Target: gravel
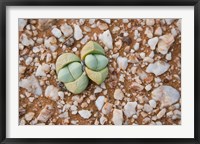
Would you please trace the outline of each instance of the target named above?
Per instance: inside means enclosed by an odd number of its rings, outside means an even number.
[[[60,30],[61,30],[65,37],[68,37],[72,35],[73,34],[73,30],[71,26],[65,23],[60,26]]]
[[[51,100],[55,101],[59,99],[58,94],[58,88],[53,86],[54,85],[51,85],[47,86],[47,87],[45,91],[45,96],[50,98]]]
[[[19,124],[22,125],[118,125],[179,125],[181,124],[181,30],[181,19],[110,19],[86,19],[19,19],[19,41],[18,45],[19,61]],[[61,54],[66,52],[73,53],[80,57],[82,48],[89,40],[95,41],[101,45],[105,51],[105,55],[109,58],[108,69],[108,76],[102,85],[98,85],[90,81],[87,89],[80,94],[73,94],[66,89],[64,83],[58,82],[55,67],[55,63],[57,59]]]
[[[80,40],[83,36],[81,28],[80,29],[79,25],[74,25],[74,37],[76,40]]]
[[[118,67],[123,70],[127,70],[126,69],[128,65],[128,59],[125,57],[121,57],[120,55],[117,59]]]
[[[31,76],[26,79],[21,79],[23,80],[19,81],[19,87],[21,87],[27,89],[27,91],[34,94],[39,96],[40,95],[42,94],[42,89],[39,84],[37,79],[36,79],[34,75]]]
[[[161,103],[161,107],[166,107],[171,105],[175,103],[180,99],[180,95],[179,91],[178,91],[174,88],[170,86],[164,85],[162,86],[161,86],[157,88],[152,91],[151,95],[154,100],[162,102]]]
[[[114,94],[114,98],[117,100],[122,100],[124,96],[124,93],[120,90],[122,89],[115,89]]]
[[[78,111],[78,112],[82,118],[87,119],[92,115],[91,112],[92,111],[85,110],[82,110]]]
[[[57,28],[53,28],[51,32],[52,32],[52,33],[56,38],[60,38],[62,35],[61,31]]]
[[[98,110],[100,111],[102,108],[104,104],[105,98],[104,96],[99,96],[95,102],[95,104]]]
[[[107,48],[112,49],[113,49],[113,43],[112,36],[109,30],[104,31],[106,32],[102,32],[104,33],[99,36],[100,39],[104,44]]]
[[[123,114],[122,110],[116,109],[113,110],[113,115],[112,120],[115,126],[116,125],[122,125],[123,121]]]
[[[170,66],[171,65],[163,61],[156,61],[155,63],[151,64],[148,65],[146,69],[146,72],[149,73],[153,73],[157,76],[161,75],[167,71],[169,68]]]
[[[128,118],[134,115],[135,113],[136,115],[136,110],[137,102],[128,102],[124,107],[124,113],[126,116]]]

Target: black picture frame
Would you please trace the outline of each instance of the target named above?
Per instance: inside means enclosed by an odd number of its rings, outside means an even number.
[[[200,1],[198,0],[122,0],[62,0],[4,0],[0,0],[0,45],[0,142],[3,144],[25,144],[32,143],[45,144],[56,143],[54,144],[63,143],[73,144],[84,143],[94,143],[98,144],[102,143],[109,144],[117,144],[121,143],[126,144],[137,144],[135,143],[141,144],[145,143],[152,144],[158,143],[169,144],[200,144],[200,94],[199,83],[200,79],[199,75],[200,69],[199,62],[200,64],[200,52],[199,48],[200,44]],[[194,88],[195,92],[194,109],[194,122],[195,126],[194,133],[194,138],[133,138],[123,139],[121,138],[117,139],[109,138],[110,139],[102,138],[82,138],[78,139],[68,138],[64,138],[60,139],[54,138],[46,139],[48,138],[34,138],[36,139],[30,138],[19,138],[21,139],[13,138],[6,138],[6,7],[9,6],[65,6],[63,5],[70,6],[194,6],[194,15],[195,23],[194,21],[195,29],[194,41],[195,43],[195,58],[194,56],[195,64],[195,71],[194,76],[195,74]]]

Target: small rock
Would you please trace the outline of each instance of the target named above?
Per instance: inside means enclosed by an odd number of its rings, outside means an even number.
[[[145,86],[145,90],[147,91],[150,91],[152,88],[151,84],[149,84]]]
[[[90,25],[94,24],[94,23],[96,19],[89,19],[89,24],[92,24]]]
[[[172,18],[169,18],[165,19],[165,20],[168,26],[169,25],[172,23],[174,22],[172,21],[176,20]]]
[[[103,89],[106,89],[106,86],[104,82],[99,86]]]
[[[181,19],[180,19],[176,22],[176,26],[177,26],[179,31],[181,32]]]
[[[33,58],[32,57],[28,57],[25,62],[25,63],[27,66],[30,65],[33,60]]]
[[[166,55],[166,60],[171,60],[172,59],[171,52]]]
[[[76,40],[80,40],[83,36],[81,28],[80,29],[79,25],[75,25],[74,23],[74,37]]]
[[[177,33],[175,28],[173,28],[172,27],[171,32],[174,37],[177,36]]]
[[[109,30],[106,30],[104,33],[99,36],[100,39],[104,44],[107,48],[112,49],[113,49],[113,42],[111,34]]]
[[[170,65],[167,63],[163,61],[156,61],[155,63],[151,64],[148,65],[146,69],[146,72],[149,73],[153,73],[157,76],[158,76],[164,73],[169,69]]]
[[[95,102],[95,104],[99,111],[101,110],[104,104],[105,97],[103,96],[99,96]]]
[[[48,53],[46,56],[46,61],[47,63],[51,61],[52,59],[51,54]]]
[[[151,30],[147,27],[145,31],[145,33],[148,38],[152,38],[153,36],[153,34]]]
[[[153,26],[155,23],[154,19],[146,19],[146,25],[151,26]]]
[[[98,22],[97,25],[100,30],[104,30],[103,31],[108,29],[108,25],[105,23]]]
[[[152,99],[152,100],[149,101],[149,103],[152,108],[156,108],[156,101]]]
[[[83,18],[79,19],[79,24],[82,25],[85,23],[85,19],[81,19]]]
[[[50,99],[55,101],[59,99],[58,94],[58,88],[54,87],[53,85],[49,85],[49,87],[48,85],[45,91],[45,96],[50,98]]]
[[[178,91],[174,88],[170,86],[164,85],[162,86],[161,86],[157,88],[152,91],[151,95],[154,100],[162,102],[161,103],[161,107],[166,107],[171,105],[175,103],[180,99],[180,95]]]
[[[23,30],[27,23],[27,20],[25,19],[19,18],[18,21],[19,31],[23,31]]]
[[[136,72],[140,79],[143,80],[147,78],[149,76],[146,74],[147,73],[142,70],[143,69],[138,68]]]
[[[28,122],[32,120],[35,114],[34,112],[30,112],[26,114],[25,115],[25,120]]]
[[[148,113],[152,111],[154,109],[148,104],[144,104],[144,111]]]
[[[159,36],[162,35],[162,28],[161,27],[157,27],[154,33],[154,34]]]
[[[36,76],[46,76],[46,73],[44,72],[49,72],[50,68],[51,67],[47,64],[41,64],[43,65],[39,65],[36,71]]]
[[[48,29],[57,22],[56,21],[55,19],[48,19],[44,18],[42,19],[38,19],[38,28],[40,31],[44,31]]]
[[[83,28],[85,32],[91,32],[91,28],[86,26],[83,27],[85,28]]]
[[[53,36],[51,37],[50,37],[47,39],[45,39],[44,44],[46,48],[48,48],[53,52],[57,49],[58,45],[57,44],[57,39]]]
[[[120,90],[122,89],[116,89],[114,93],[114,98],[117,100],[122,100],[124,96],[124,93]]]
[[[77,106],[73,105],[70,107],[71,112],[72,111],[76,111],[77,110]]]
[[[62,35],[61,31],[57,28],[53,28],[51,32],[56,38],[60,38]]]
[[[87,34],[80,42],[83,46],[90,38]]]
[[[157,119],[158,119],[162,118],[165,114],[166,113],[166,109],[165,108],[161,110],[157,115]]]
[[[140,44],[139,43],[135,43],[134,47],[134,51],[135,49],[137,51],[139,48]]]
[[[107,118],[103,116],[101,116],[100,120],[100,124],[103,125],[104,125],[104,124],[107,120]]]
[[[102,92],[102,87],[101,89],[98,85],[94,91],[94,93],[98,93]]]
[[[120,82],[124,82],[125,78],[124,80],[125,75],[124,74],[120,74],[119,80]]]
[[[41,111],[37,118],[37,120],[39,120],[41,122],[47,122],[47,121],[51,116],[53,113],[53,106],[49,105],[46,105]]]
[[[155,48],[158,42],[158,37],[155,37],[148,40],[148,45],[150,46],[151,50],[155,50]]]
[[[144,88],[144,86],[136,82],[133,82],[131,86],[133,90],[142,91]]]
[[[126,57],[122,57],[120,55],[117,59],[117,62],[120,69],[125,70],[126,70],[126,69],[128,65],[128,59]]]
[[[141,58],[144,59],[146,54],[143,52],[141,52],[140,55]]]
[[[61,30],[65,37],[68,37],[72,35],[73,31],[72,27],[69,25],[65,23],[66,24],[62,24],[60,27]]]
[[[112,110],[112,106],[114,106],[110,103],[106,102],[102,109],[102,113],[106,115],[110,113]]]
[[[146,124],[150,122],[152,120],[148,117],[145,117],[142,122],[142,124]]]
[[[167,54],[170,47],[173,43],[174,42],[174,38],[172,34],[168,34],[161,36],[159,41],[158,44],[157,48],[158,52],[159,52],[164,55]]]
[[[75,47],[71,49],[73,50],[71,51],[75,52],[79,49],[76,47]]]
[[[92,111],[85,110],[82,110],[78,111],[78,112],[82,118],[87,119],[92,115],[91,112]]]
[[[26,79],[22,79],[19,83],[19,87],[21,87],[27,89],[27,91],[34,94],[39,96],[40,95],[42,94],[42,90],[39,84],[37,78],[36,80],[35,76],[31,75],[33,76],[31,76]]]
[[[123,114],[122,110],[116,109],[113,110],[113,115],[112,120],[115,126],[116,125],[122,125],[123,121]]]
[[[64,99],[64,92],[60,91],[58,92],[58,96],[62,99]]]
[[[19,65],[19,72],[20,74],[24,74],[24,73],[26,69],[26,67],[24,66]]]
[[[25,119],[23,118],[21,118],[19,124],[20,125],[25,125],[26,123]]]
[[[34,45],[34,41],[25,34],[21,34],[20,39],[21,43],[25,46],[33,46]]]
[[[119,32],[120,28],[121,27],[115,26],[112,31],[113,34],[115,34]]]
[[[60,114],[59,117],[60,118],[65,119],[69,117],[68,112],[66,110],[65,112]]]
[[[128,102],[124,107],[124,113],[126,116],[128,118],[134,115],[135,113],[136,115],[136,110],[137,102]]]
[[[39,51],[41,50],[37,47],[33,47],[32,51],[35,53],[41,52]]]
[[[111,23],[111,19],[100,19],[103,21],[109,24]]]
[[[135,74],[137,69],[138,68],[133,66],[131,69],[132,74]]]
[[[122,19],[123,24],[124,23],[128,23],[130,21],[127,19]]]

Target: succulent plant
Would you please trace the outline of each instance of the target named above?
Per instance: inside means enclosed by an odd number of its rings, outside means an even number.
[[[70,53],[65,53],[61,55],[60,55],[57,60],[56,63],[56,71],[58,76],[58,80],[64,83],[67,89],[71,92],[75,94],[78,94],[85,90],[88,84],[89,80],[85,72],[83,71],[80,59],[79,58],[79,57],[74,54]]]
[[[86,66],[85,70],[89,78],[97,84],[101,84],[106,78],[108,75],[108,69],[107,65],[108,63],[108,59],[105,55],[104,49],[97,43],[93,41],[90,41],[82,48],[81,53],[81,59],[84,60]]]
[[[105,80],[108,75],[108,66],[107,68],[108,63],[108,59],[105,55],[105,53],[103,49],[98,43],[91,41],[90,41],[82,48],[81,53],[81,58],[85,63],[85,72],[83,71],[83,67],[79,58],[79,57],[74,54],[70,53],[65,53],[59,56],[56,62],[56,71],[58,76],[58,80],[64,83],[67,89],[71,92],[75,94],[78,94],[85,90],[88,85],[90,79],[96,83],[96,84],[100,84]]]

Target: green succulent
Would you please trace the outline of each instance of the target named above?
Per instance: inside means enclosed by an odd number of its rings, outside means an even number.
[[[81,53],[81,59],[84,60],[86,66],[85,70],[89,78],[97,84],[99,85],[100,84],[105,80],[108,75],[108,69],[107,65],[108,63],[108,59],[105,55],[104,49],[97,43],[93,41],[90,41],[82,48]]]
[[[75,94],[78,94],[85,90],[88,84],[89,80],[85,72],[83,72],[81,62],[79,58],[75,54],[69,53],[65,53],[60,56],[59,57],[56,62],[56,71],[58,75],[58,80],[64,83],[67,89],[71,92]]]
[[[104,49],[97,43],[92,41],[90,41],[82,48],[81,53],[81,59],[80,61],[79,57],[74,54],[70,53],[65,53],[59,56],[56,62],[56,71],[58,76],[58,80],[64,83],[67,89],[71,92],[75,94],[78,94],[85,90],[88,85],[90,79],[94,82],[99,85],[100,84],[105,80],[108,75],[108,66],[107,68],[108,63],[108,59],[105,55]],[[82,59],[85,63],[85,72],[83,71],[83,67],[81,63]]]

